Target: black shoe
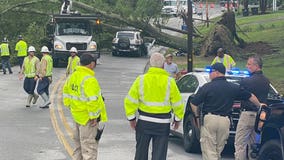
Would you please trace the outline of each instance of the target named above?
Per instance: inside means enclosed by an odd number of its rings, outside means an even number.
[[[31,107],[29,106],[31,105],[26,105],[27,108]]]
[[[13,74],[13,72],[9,72],[9,74]]]
[[[5,74],[6,74],[6,72],[2,73]]]
[[[45,106],[40,106],[41,109],[45,109],[49,108],[49,105]]]

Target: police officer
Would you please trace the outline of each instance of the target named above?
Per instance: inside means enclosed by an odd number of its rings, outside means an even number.
[[[17,55],[18,61],[20,68],[21,71],[24,59],[27,55],[27,44],[23,39],[22,35],[19,35],[18,38],[18,42],[17,42],[15,47],[15,51]]]
[[[135,160],[148,160],[148,152],[149,144],[152,138],[152,160],[166,160],[167,156],[168,138],[170,130],[171,111],[175,115],[173,125],[176,130],[184,114],[184,106],[182,102],[182,98],[174,80],[163,68],[163,66],[165,59],[163,55],[159,53],[153,53],[150,58],[150,68],[146,74],[138,76],[131,87],[124,101],[124,106],[126,115],[131,127],[136,131],[136,147]],[[136,112],[138,111],[139,115],[140,116],[136,117]]]
[[[219,48],[217,51],[217,55],[214,59],[211,64],[212,65],[216,63],[223,63],[223,64],[226,68],[227,70],[231,70],[236,64],[232,57],[229,55],[224,53],[224,52],[223,48]]]
[[[64,101],[64,105],[70,109],[73,118],[75,122],[74,138],[75,144],[75,149],[73,153],[73,160],[97,160],[98,145],[98,141],[94,140],[97,134],[97,130],[99,125],[98,118],[103,122],[107,121],[107,115],[105,105],[101,93],[101,89],[99,84],[95,77],[94,69],[96,65],[96,60],[91,54],[85,53],[80,57],[80,61],[81,65],[77,67],[76,72],[69,76],[67,80],[64,85],[63,92]]]
[[[256,134],[254,130],[254,126],[256,117],[256,111],[259,109],[251,103],[247,101],[242,101],[241,104],[242,111],[238,122],[235,139],[235,159],[238,160],[246,160],[249,155],[249,159],[253,159],[250,157],[251,149],[251,144],[253,144],[254,143]],[[256,95],[260,102],[265,103],[267,103],[267,98],[270,86],[270,83],[268,79],[263,75],[262,68],[263,63],[261,58],[255,55],[250,57],[249,56],[246,66],[249,71],[252,75],[249,77],[244,79],[240,84],[241,87]],[[249,152],[247,154],[247,147],[249,148]]]
[[[227,81],[224,75],[226,70],[224,65],[221,63],[215,63],[212,67],[211,71],[209,76],[212,81],[207,83],[199,89],[196,95],[191,102],[192,109],[196,119],[199,123],[199,118],[203,118],[203,124],[201,124],[200,136],[200,141],[202,153],[203,160],[221,160],[221,154],[228,138],[229,134],[230,121],[228,117],[231,111],[232,106],[235,99],[246,99],[251,101],[257,106],[261,105],[257,98],[252,94],[242,89],[237,85]],[[204,117],[199,117],[197,110],[198,106],[203,103],[203,107],[202,110]]]
[[[49,54],[49,49],[45,46],[44,45],[41,49],[41,54],[42,52],[43,56],[41,59],[39,71],[39,75],[37,75],[37,77],[39,80],[37,90],[38,94],[41,96],[44,101],[44,103],[39,107],[42,108],[49,108],[50,101],[49,98],[49,86],[52,81],[52,77],[53,63],[52,57]]]
[[[75,71],[75,69],[79,64],[80,66],[80,58],[76,55],[78,52],[76,48],[74,47],[72,47],[69,52],[70,52],[71,55],[68,59],[68,63],[66,71],[66,76],[70,75],[71,74]]]
[[[6,69],[5,69],[7,65],[7,67],[8,69],[10,74],[12,74],[13,73],[11,69],[10,60],[10,55],[11,51],[10,47],[8,43],[8,39],[5,37],[2,42],[4,42],[0,45],[1,57],[1,61],[2,65],[3,73],[6,74]]]
[[[19,79],[22,80],[23,78],[23,76],[25,76],[24,85],[25,86],[23,86],[26,93],[28,93],[27,104],[26,102],[26,107],[30,107],[31,102],[33,99],[33,104],[35,104],[39,96],[35,93],[34,92],[36,86],[36,82],[39,69],[39,64],[40,60],[34,55],[36,50],[35,51],[35,47],[31,46],[28,49],[29,56],[25,57],[21,72],[20,71]]]

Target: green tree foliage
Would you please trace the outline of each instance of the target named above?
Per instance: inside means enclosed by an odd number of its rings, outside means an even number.
[[[156,18],[160,17],[160,12],[162,8],[162,5],[160,1],[156,0],[138,0],[136,9],[135,10],[135,15],[140,18],[147,21],[148,23],[151,18]]]
[[[28,43],[29,47],[31,45],[35,47],[38,52],[40,50],[42,37],[45,37],[45,32],[44,28],[39,25],[35,22],[32,22],[27,28],[27,29],[24,35],[26,35],[25,38],[25,39]]]

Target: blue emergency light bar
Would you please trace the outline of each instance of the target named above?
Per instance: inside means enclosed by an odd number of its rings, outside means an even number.
[[[209,72],[208,73],[212,72],[212,67],[210,66],[206,66],[205,68],[205,72]]]
[[[241,70],[238,68],[231,68],[233,69],[227,71],[226,70],[227,74],[232,75],[239,75],[250,76],[250,74],[248,70]],[[212,67],[210,66],[206,66],[204,69],[205,72],[211,73],[212,71]]]
[[[241,70],[238,68],[232,68],[232,69],[227,71],[227,74],[232,75],[241,75],[250,76],[250,72],[247,70]]]

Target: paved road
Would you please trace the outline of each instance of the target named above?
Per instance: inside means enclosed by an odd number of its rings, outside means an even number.
[[[72,119],[68,110],[62,104],[62,86],[64,82],[64,68],[55,68],[54,73],[53,82],[51,86],[51,98],[52,104],[49,109],[39,109],[37,105],[34,105],[30,108],[25,108],[25,100],[26,96],[22,88],[22,81],[19,81],[16,74],[10,75],[4,75],[0,74],[0,100],[1,104],[0,109],[0,159],[11,160],[64,160],[69,159],[73,149],[72,132]],[[103,64],[96,67],[96,76],[101,85],[104,97],[106,98],[106,102],[109,119],[100,143],[99,150],[99,160],[132,160],[135,152],[135,136],[134,131],[130,129],[128,122],[125,117],[123,106],[123,100],[129,88],[137,75],[141,74],[148,58],[113,57],[109,55],[103,55],[101,60]],[[182,142],[180,138],[171,137],[169,143],[168,156],[168,160],[197,160],[201,159],[201,154],[189,154],[184,151]],[[232,159],[232,153],[226,153],[225,160]],[[18,67],[13,67],[14,73],[17,72]],[[42,104],[42,101],[37,102]]]
[[[177,29],[181,29],[181,27],[183,24],[183,20],[179,17],[171,17],[166,24],[166,25]],[[221,15],[224,12],[221,12],[221,9],[219,5],[214,5],[214,8],[210,8],[210,4],[209,3],[208,14],[208,18],[211,19]],[[206,20],[206,12],[205,5],[201,5],[204,7],[202,8],[201,9],[199,4],[196,4],[197,10],[198,12],[202,13],[201,15],[193,14],[193,18],[196,19],[201,19]],[[171,35],[178,36],[182,36],[183,34],[168,30],[163,29],[162,31],[167,33]],[[194,23],[194,25],[200,24],[205,23],[198,20],[195,20]]]

